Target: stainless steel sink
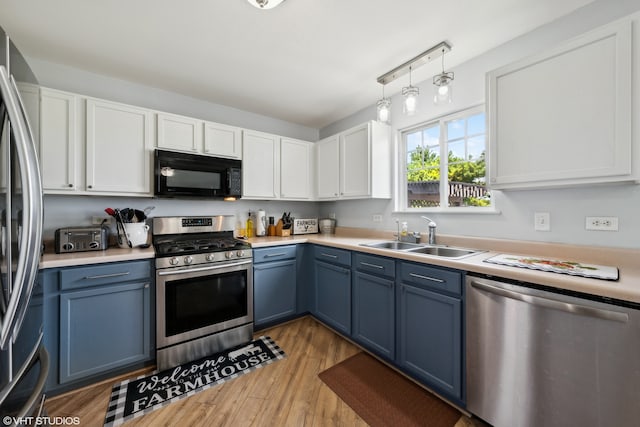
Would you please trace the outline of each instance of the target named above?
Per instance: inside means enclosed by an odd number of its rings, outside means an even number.
[[[423,246],[425,247],[413,248],[406,251],[412,253],[417,253],[436,256],[442,257],[453,258],[461,258],[475,254],[482,251],[478,251],[470,249],[459,248],[439,246]]]
[[[384,241],[386,242],[381,242],[366,244],[360,244],[363,246],[381,249],[386,249],[403,252],[420,254],[457,259],[483,252],[478,250],[463,248],[452,247],[444,245],[427,245],[412,243],[397,241]]]
[[[367,244],[361,244],[364,246],[375,248],[383,249],[400,250],[406,250],[414,248],[418,249],[424,247],[421,245],[412,243],[397,241],[386,241],[382,242]]]

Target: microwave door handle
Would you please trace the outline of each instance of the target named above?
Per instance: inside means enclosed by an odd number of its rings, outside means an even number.
[[[21,192],[23,197],[22,222],[23,228],[18,245],[21,249],[17,260],[15,274],[11,283],[15,284],[11,291],[9,297],[6,311],[0,322],[0,348],[4,349],[11,335],[15,336],[22,323],[33,288],[38,267],[39,257],[39,242],[42,236],[42,188],[37,160],[33,140],[14,80],[10,79],[5,67],[0,66],[0,90],[11,125],[11,136],[15,149],[20,169]],[[7,217],[6,226],[9,233],[11,225]],[[12,244],[7,240],[8,245]]]

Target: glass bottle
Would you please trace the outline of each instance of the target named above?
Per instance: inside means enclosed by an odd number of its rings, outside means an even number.
[[[254,228],[253,221],[251,216],[251,212],[249,210],[248,215],[248,217],[246,223],[246,230],[245,230],[247,239],[248,238],[250,238],[254,236]]]

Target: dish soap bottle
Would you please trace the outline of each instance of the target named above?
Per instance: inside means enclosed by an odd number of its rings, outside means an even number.
[[[251,212],[249,210],[248,217],[246,223],[246,228],[245,233],[247,238],[250,238],[254,236],[254,230],[253,221],[251,216]]]
[[[272,216],[269,217],[269,222],[267,235],[270,236],[274,236],[276,235],[276,231],[274,223],[274,217]]]

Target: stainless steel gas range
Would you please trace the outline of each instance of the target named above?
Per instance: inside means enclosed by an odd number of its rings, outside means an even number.
[[[252,250],[247,243],[233,237],[235,216],[208,216],[204,217],[153,217],[153,242],[156,253],[156,322],[157,368],[163,370],[250,341],[253,333],[253,285]]]

